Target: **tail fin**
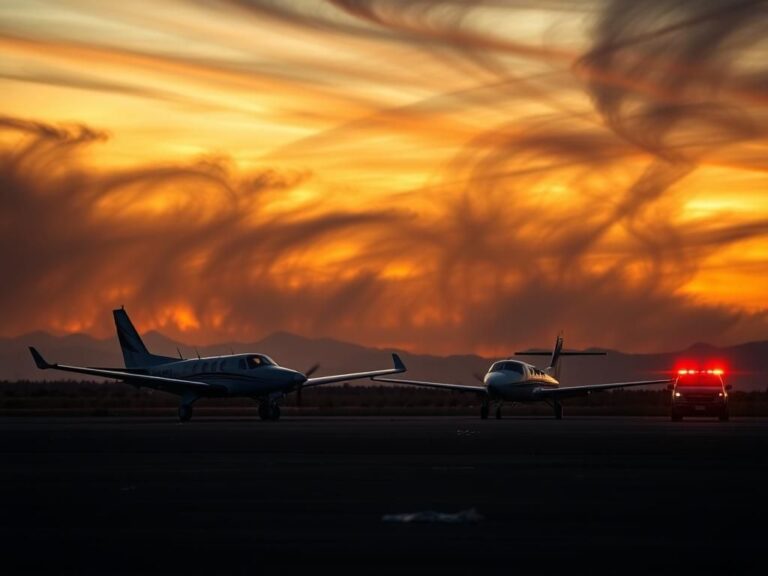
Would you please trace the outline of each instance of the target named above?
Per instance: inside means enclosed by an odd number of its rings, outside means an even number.
[[[556,379],[559,375],[559,361],[562,354],[563,338],[562,334],[558,334],[555,344],[552,351],[549,365],[546,369],[547,373],[552,373]]]
[[[606,355],[606,352],[592,352],[570,351],[563,351],[563,337],[561,333],[557,338],[554,346],[551,352],[541,351],[516,352],[515,355],[543,355],[550,356],[549,366],[544,370],[555,378],[559,380],[560,366],[560,359],[564,356],[591,356]]]
[[[157,365],[177,361],[174,358],[150,354],[124,309],[120,308],[113,311],[117,334],[123,354],[126,368],[137,368]]]

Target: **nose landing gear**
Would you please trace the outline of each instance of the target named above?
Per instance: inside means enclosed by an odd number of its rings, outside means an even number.
[[[490,412],[490,401],[487,400],[482,403],[481,407],[480,414],[481,419],[488,419]],[[502,419],[502,402],[500,401],[498,402],[494,402],[495,406],[495,419]]]

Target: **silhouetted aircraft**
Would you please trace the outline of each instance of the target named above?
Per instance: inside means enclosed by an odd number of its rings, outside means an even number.
[[[144,344],[123,308],[113,311],[118,336],[125,362],[125,368],[107,368],[83,367],[48,363],[34,347],[29,347],[38,369],[53,369],[120,380],[135,386],[156,389],[175,394],[181,397],[178,412],[180,421],[191,420],[193,403],[203,397],[251,397],[259,403],[259,414],[262,420],[278,420],[280,416],[280,402],[287,393],[296,392],[300,395],[304,388],[326,384],[389,374],[405,372],[407,368],[396,354],[392,354],[394,368],[389,369],[311,378],[318,365],[304,373],[279,366],[267,355],[250,353],[191,359],[180,359],[151,354]]]
[[[478,394],[482,400],[480,416],[485,420],[488,416],[491,402],[496,404],[496,418],[501,418],[501,410],[504,402],[525,402],[544,401],[553,407],[555,419],[562,419],[563,409],[560,400],[564,398],[589,394],[596,391],[627,387],[670,383],[672,379],[635,381],[566,387],[561,387],[558,380],[560,360],[563,356],[578,356],[605,355],[605,352],[590,352],[562,351],[563,338],[559,335],[551,352],[539,351],[516,352],[516,355],[549,355],[550,359],[549,365],[542,369],[518,360],[507,359],[493,363],[488,372],[483,379],[484,387],[424,381],[371,377],[374,381],[430,387]]]

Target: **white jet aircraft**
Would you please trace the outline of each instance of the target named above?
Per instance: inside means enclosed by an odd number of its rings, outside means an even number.
[[[496,418],[501,418],[501,410],[504,402],[522,402],[544,401],[553,407],[555,419],[562,419],[563,411],[561,399],[610,389],[669,383],[670,379],[658,380],[648,380],[586,385],[569,387],[560,387],[558,379],[559,375],[559,362],[562,356],[591,355],[605,355],[605,352],[571,352],[562,350],[563,337],[559,335],[551,352],[538,351],[516,352],[516,355],[546,355],[551,356],[548,367],[541,369],[522,361],[510,359],[494,362],[483,379],[484,387],[467,385],[410,380],[372,377],[373,381],[429,387],[477,394],[482,400],[480,417],[487,420],[491,403],[496,403]]]
[[[278,420],[280,416],[280,402],[287,393],[297,392],[300,396],[302,389],[319,385],[405,372],[406,368],[397,354],[393,354],[394,368],[381,370],[310,378],[317,366],[304,373],[279,366],[265,354],[238,354],[192,359],[180,359],[150,354],[125,311],[122,307],[113,311],[118,336],[125,362],[125,368],[107,368],[83,367],[48,363],[34,347],[29,347],[38,369],[52,369],[120,380],[137,387],[145,387],[160,390],[181,396],[178,412],[180,422],[191,420],[193,403],[203,397],[251,397],[259,403],[259,415],[262,420]]]

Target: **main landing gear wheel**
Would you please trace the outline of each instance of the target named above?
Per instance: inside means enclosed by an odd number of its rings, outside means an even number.
[[[180,422],[185,422],[190,421],[192,417],[193,409],[191,405],[180,404],[178,410],[178,417]]]
[[[496,409],[495,414],[495,418],[497,419],[501,419],[502,417],[502,406],[503,405],[499,404]]]
[[[267,402],[263,402],[259,404],[258,414],[261,420],[271,420],[275,421],[279,420],[281,412],[278,404],[274,403]]]
[[[555,402],[553,406],[555,418],[558,420],[562,420],[563,416],[563,409],[562,404],[558,403],[560,402]]]
[[[489,412],[489,406],[486,402],[481,405],[480,415],[481,419],[485,420],[486,419],[488,418]]]

